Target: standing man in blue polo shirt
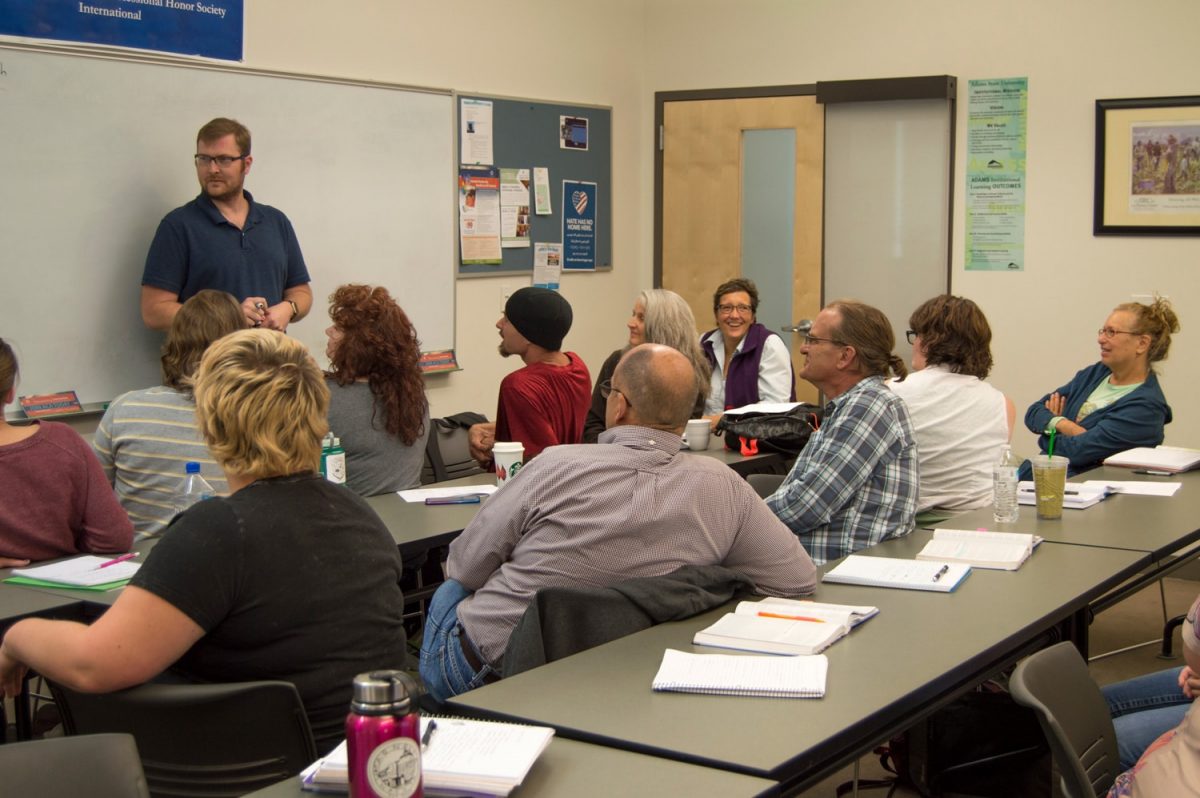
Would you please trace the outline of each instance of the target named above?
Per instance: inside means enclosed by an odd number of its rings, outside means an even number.
[[[144,323],[151,329],[166,330],[183,302],[204,288],[228,291],[240,301],[248,326],[282,330],[308,313],[312,303],[310,280],[294,230],[285,215],[277,209],[257,203],[242,186],[252,164],[250,131],[236,120],[217,117],[198,131],[195,164],[202,193],[194,200],[174,210],[161,221],[147,256],[142,282],[141,311]]]

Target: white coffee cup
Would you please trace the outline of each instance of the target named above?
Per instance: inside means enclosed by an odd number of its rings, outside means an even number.
[[[502,486],[518,472],[523,464],[524,447],[522,442],[495,442],[492,451],[495,468],[497,485]]]
[[[710,422],[705,419],[692,419],[687,422],[685,433],[688,448],[693,451],[702,451],[708,448],[710,437]]]

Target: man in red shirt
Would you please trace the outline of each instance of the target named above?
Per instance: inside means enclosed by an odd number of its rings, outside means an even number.
[[[528,286],[513,293],[506,303],[504,312],[496,324],[501,340],[499,351],[502,356],[518,355],[526,365],[505,377],[500,386],[496,422],[473,425],[469,432],[471,454],[482,464],[490,464],[494,441],[522,442],[526,462],[548,446],[581,442],[583,424],[591,401],[591,378],[587,367],[577,353],[561,351],[562,340],[570,329],[573,317],[569,303],[557,291]]]

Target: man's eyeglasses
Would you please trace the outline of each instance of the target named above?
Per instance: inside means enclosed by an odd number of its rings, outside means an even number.
[[[723,316],[728,316],[736,312],[740,315],[745,315],[751,313],[753,309],[750,305],[740,304],[722,304],[717,306],[718,313]]]
[[[1145,334],[1140,332],[1119,330],[1109,327],[1104,327],[1098,330],[1098,334],[1106,339],[1112,339],[1115,335],[1120,334],[1139,336]]]
[[[197,167],[204,168],[208,168],[214,161],[221,168],[227,168],[237,161],[244,160],[247,156],[243,155],[237,156],[222,155],[218,156],[212,156],[201,154],[195,154],[194,160]]]
[[[615,392],[620,394],[625,398],[626,404],[632,407],[632,403],[629,399],[628,395],[620,389],[614,386],[610,380],[604,380],[599,386],[601,397],[607,400],[612,393]]]
[[[849,346],[844,342],[830,338],[826,338],[810,335],[804,335],[804,345],[809,346],[821,343],[829,343],[838,346]]]

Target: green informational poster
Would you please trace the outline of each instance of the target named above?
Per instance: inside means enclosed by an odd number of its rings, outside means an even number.
[[[1027,78],[969,80],[965,221],[965,269],[976,271],[1024,271],[1027,118],[1028,96]]]

